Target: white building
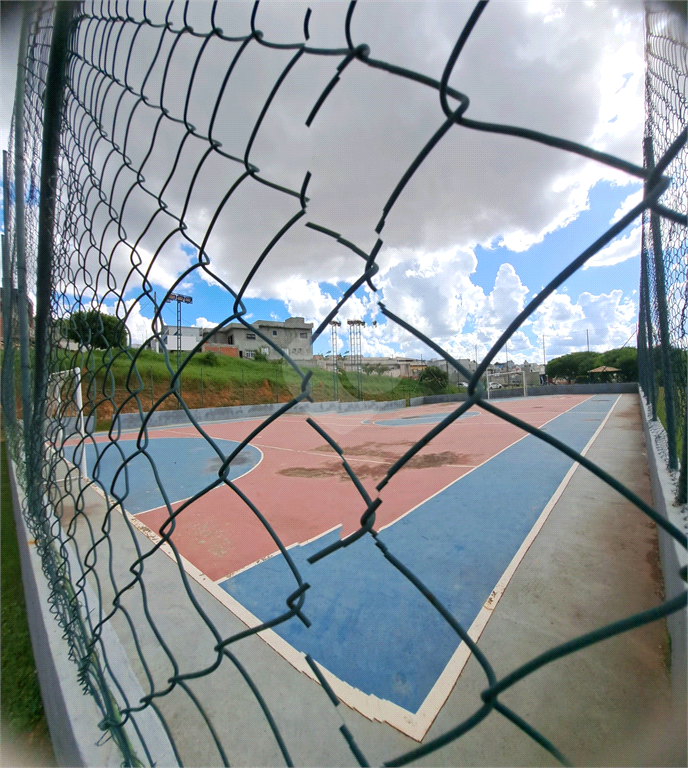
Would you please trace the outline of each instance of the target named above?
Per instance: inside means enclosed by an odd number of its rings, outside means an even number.
[[[313,360],[311,335],[314,324],[305,322],[303,317],[289,317],[284,322],[258,320],[247,327],[240,323],[232,323],[212,333],[213,328],[181,326],[181,350],[191,351],[207,334],[211,334],[203,345],[203,351],[211,351],[229,356],[253,359],[257,351],[262,351],[271,361],[282,357],[260,334],[265,337],[295,360]],[[165,325],[161,334],[164,343],[169,351],[177,350],[177,327]]]

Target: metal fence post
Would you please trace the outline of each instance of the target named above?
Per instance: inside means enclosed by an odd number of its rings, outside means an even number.
[[[19,342],[21,381],[22,415],[24,426],[25,450],[29,448],[27,441],[31,433],[31,377],[29,315],[26,278],[25,225],[24,156],[24,107],[26,80],[24,64],[27,52],[32,5],[27,5],[24,10],[20,37],[14,106],[14,139],[15,231],[17,284],[16,305]]]
[[[640,327],[638,342],[642,349],[642,359],[639,363],[639,370],[642,370],[645,381],[643,388],[650,402],[652,420],[657,420],[657,395],[655,383],[654,362],[649,290],[648,273],[648,258],[646,245],[643,238],[641,253],[640,315]]]
[[[76,6],[72,3],[58,3],[55,8],[53,31],[45,86],[37,246],[34,364],[33,418],[29,423],[25,413],[24,420],[27,435],[27,466],[29,470],[29,499],[34,509],[40,509],[43,483],[40,473],[40,449],[45,426],[43,419],[48,373],[49,338],[51,319],[51,297],[53,284],[54,232],[60,146],[60,134],[66,78],[69,26]],[[22,388],[24,388],[24,373],[22,369]],[[19,190],[17,190],[17,203],[19,203]]]
[[[668,323],[668,310],[666,298],[666,287],[660,224],[659,217],[656,212],[650,211],[650,225],[656,286],[656,296],[659,324],[660,346],[662,372],[664,383],[664,397],[666,417],[666,429],[668,441],[669,465],[671,469],[678,469],[676,438],[674,382],[672,376],[671,353],[671,342]],[[655,167],[652,137],[646,136],[643,143],[644,155],[646,168],[651,169]]]
[[[14,313],[14,286],[13,273],[10,255],[10,226],[11,214],[8,153],[3,150],[3,191],[4,233],[2,237],[2,331],[3,337],[2,384],[2,404],[3,414],[10,427],[14,426],[16,419],[16,408],[14,398],[14,351],[12,347],[12,324]]]

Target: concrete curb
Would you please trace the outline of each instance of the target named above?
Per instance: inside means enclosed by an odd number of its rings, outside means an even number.
[[[314,414],[328,412],[345,413],[396,410],[406,407],[406,399],[392,401],[316,402],[299,402],[288,412]],[[268,417],[284,406],[284,403],[267,403],[263,404],[199,409],[192,409],[193,418],[200,423],[251,419]],[[605,394],[637,393],[638,383],[627,383],[548,385],[528,388],[528,396],[539,396],[563,394]],[[186,425],[191,423],[184,410],[155,411],[148,422],[148,427],[152,428]],[[448,402],[461,402],[467,399],[467,394],[448,394],[415,397],[409,399],[409,406],[415,406]],[[118,416],[119,428],[123,430],[139,429],[148,413],[144,411],[143,415],[136,413],[125,413]],[[503,399],[523,396],[521,389],[491,390],[489,399]],[[76,419],[66,419],[65,430],[76,430]],[[93,426],[89,424],[86,432]]]
[[[638,392],[638,384],[634,382],[618,383],[582,384],[558,385],[528,386],[527,391],[527,396],[540,396],[570,394],[629,394]],[[450,402],[463,402],[468,398],[467,393],[457,394],[433,395],[410,398],[410,406],[414,406]],[[523,389],[513,388],[515,389],[495,390],[490,391],[489,400],[523,397]]]
[[[686,524],[680,513],[681,507],[674,504],[676,481],[668,469],[661,444],[663,429],[659,422],[651,422],[646,399],[641,389],[641,408],[651,482],[654,509],[681,530],[685,530]],[[685,710],[687,698],[688,653],[687,610],[685,609],[667,616],[667,626],[671,639],[671,672],[672,694],[676,703]],[[681,578],[679,571],[688,564],[688,553],[667,533],[658,528],[660,555],[665,587],[666,599],[671,599],[686,591],[686,584]]]
[[[288,412],[314,414],[327,412],[346,413],[393,410],[405,407],[405,399],[394,401],[324,402],[299,402]],[[194,409],[190,412],[199,423],[268,417],[284,407],[285,403],[236,406],[217,408]],[[149,428],[191,424],[185,410],[173,410],[171,411],[155,411],[148,422]],[[126,413],[118,416],[120,428],[124,430],[140,428],[143,420],[139,413]],[[143,413],[143,419],[149,414]]]
[[[41,558],[21,513],[23,493],[16,481],[14,462],[8,457],[9,471],[28,623],[42,699],[56,761],[59,766],[122,766],[122,755],[115,742],[99,726],[102,714],[93,697],[84,691],[77,678],[78,667],[70,656],[63,630],[51,609],[51,589],[43,571]],[[100,644],[106,653],[109,667],[115,671],[119,686],[130,702],[137,703],[144,698],[144,692],[133,671],[118,637],[107,621],[100,629]],[[148,747],[168,765],[177,764],[172,747],[158,720],[149,708],[135,715],[138,727],[145,733]],[[62,540],[60,551],[67,556],[72,574],[83,576],[79,563],[69,542]],[[144,758],[145,750],[134,728],[124,727],[137,755]],[[87,602],[93,606],[99,605],[92,587],[84,580],[84,591]]]
[[[69,657],[62,630],[49,610],[50,589],[41,568],[41,560],[36,551],[35,545],[22,517],[18,485],[16,481],[13,461],[8,461],[25,599],[32,646],[45,711],[56,761],[60,766],[115,765],[122,755],[113,754],[114,745],[110,742],[97,749],[95,745],[104,736],[97,726],[101,716],[92,697],[84,695],[76,678],[76,669]],[[74,669],[74,674],[59,674],[58,670],[65,670]]]

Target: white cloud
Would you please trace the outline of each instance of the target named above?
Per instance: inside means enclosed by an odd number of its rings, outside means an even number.
[[[462,331],[468,318],[484,308],[485,298],[483,290],[471,281],[471,275],[475,272],[477,260],[472,249],[454,249],[428,253],[417,252],[412,256],[406,253],[406,260],[400,261],[375,280],[380,288],[380,299],[392,311],[421,331],[437,340],[445,340]],[[406,331],[400,338],[409,338]]]
[[[104,304],[100,308],[103,313],[124,319],[125,323],[130,335],[132,346],[136,347],[151,339],[153,334],[152,323],[152,318],[147,317],[142,314],[140,303],[136,300],[128,300],[121,304],[110,307]]]
[[[275,297],[283,301],[290,316],[300,316],[305,318],[307,322],[320,323],[336,304],[335,300],[322,290],[317,282],[298,277],[293,277],[283,281],[278,284]]]
[[[536,142],[453,126],[408,182],[382,228],[377,297],[366,290],[349,300],[340,313],[339,349],[348,348],[346,319],[365,318],[362,340],[366,354],[419,353],[424,347],[411,335],[377,315],[377,300],[457,356],[480,357],[522,308],[530,292],[510,263],[502,263],[490,292],[475,283],[477,243],[523,251],[572,221],[589,206],[589,189],[603,179],[620,184],[637,183],[618,170]],[[375,245],[382,208],[414,158],[445,119],[436,90],[353,61],[308,128],[304,120],[336,70],[339,59],[304,55],[280,87],[256,135],[250,157],[264,179],[298,190],[306,172],[312,172],[307,212],[268,253],[247,288],[245,297],[282,299],[288,312],[319,324],[336,302],[321,286],[355,280],[364,266],[360,257],[334,239],[305,226],[308,221],[328,227],[367,251]],[[206,284],[218,286],[222,280],[238,291],[278,230],[299,210],[299,200],[246,177],[228,199],[227,192],[244,171],[244,166],[208,149],[208,142],[186,132],[181,123],[162,117],[154,143],[149,139],[160,112],[113,83],[99,108],[115,142],[126,149],[134,169],[122,168],[115,184],[116,162],[107,163],[97,188],[112,189],[114,209],[122,214],[119,228],[110,220],[107,206],[97,204],[92,224],[95,241],[60,289],[68,293],[72,282],[86,299],[107,290],[101,265],[107,260],[115,286],[131,295],[147,282],[168,290],[190,265]],[[471,98],[468,118],[520,126],[585,143],[641,165],[643,74],[643,4],[547,2],[496,2],[486,7],[449,81]],[[134,87],[147,76],[146,96],[155,105],[164,66],[170,65],[163,107],[179,121],[188,98],[189,120],[206,134],[214,106],[219,107],[213,131],[224,151],[241,158],[268,94],[293,53],[249,44],[219,101],[220,88],[234,44],[182,34],[172,54],[169,34],[154,69],[147,72],[162,32],[143,25],[128,76]],[[356,40],[370,45],[371,55],[440,79],[448,56],[470,12],[470,3],[359,3],[351,27]],[[594,330],[596,344],[615,343],[630,325],[634,303],[616,291],[570,298],[562,289],[510,340],[514,355],[534,355],[531,333],[561,338],[562,349],[579,343],[582,330]],[[258,23],[267,40],[301,39],[304,5],[270,3],[259,6]],[[315,4],[311,18],[312,45],[341,46],[348,2]],[[604,248],[587,266],[615,265],[637,254],[638,228]],[[246,28],[250,6],[221,2],[215,22],[227,32]],[[131,333],[142,340],[150,334],[150,321],[129,301]],[[189,22],[199,33],[209,25],[208,3],[188,5]],[[181,249],[205,241],[208,267]],[[204,45],[197,74],[189,93],[190,63]],[[84,175],[83,201],[100,200]],[[638,191],[623,201],[614,219],[632,207]],[[228,294],[217,315],[228,316],[235,299]],[[189,290],[193,280],[187,275],[178,289]],[[94,168],[103,170],[102,157],[93,157]],[[139,169],[148,193],[137,187]],[[85,217],[74,224],[79,235]]]
[[[499,269],[495,281],[495,285],[486,302],[484,312],[479,316],[478,323],[483,326],[494,328],[501,332],[518,314],[524,307],[525,298],[529,291],[527,287],[523,285],[513,266],[504,262]]]
[[[643,194],[643,190],[641,188],[626,197],[614,214],[610,221],[611,225],[620,219],[625,215],[633,208],[641,202]]]
[[[557,292],[550,296],[534,315],[531,331],[539,340],[545,335],[547,359],[572,352],[586,350],[588,342],[592,351],[601,351],[622,346],[634,331],[636,318],[636,304],[631,298],[624,298],[621,290],[614,290],[607,294],[594,295],[587,292],[581,293],[575,304],[568,295]]]
[[[641,226],[637,226],[629,233],[624,237],[616,239],[596,254],[583,266],[583,270],[593,267],[613,266],[640,255],[642,230]]]
[[[307,213],[270,251],[248,288],[247,297],[269,298],[286,295],[283,283],[352,281],[361,273],[362,259],[331,238],[304,226],[309,221],[331,228],[367,251],[376,243],[375,228],[386,200],[414,158],[444,120],[436,90],[353,61],[308,128],[304,121],[339,62],[333,58],[305,55],[291,71],[275,97],[257,133],[250,155],[264,179],[298,190],[307,171],[312,172]],[[450,79],[472,99],[466,117],[531,128],[595,146],[639,164],[642,129],[642,5],[606,3],[586,4],[554,1],[531,7],[524,3],[497,3],[486,7]],[[391,210],[381,234],[388,254],[413,261],[417,252],[440,253],[493,242],[521,251],[569,222],[588,206],[588,189],[603,178],[628,184],[627,175],[567,152],[528,141],[453,126],[418,169]],[[223,280],[237,290],[276,232],[298,211],[298,200],[248,178],[226,199],[227,192],[243,171],[242,165],[212,152],[206,156],[207,142],[186,134],[180,124],[163,118],[152,147],[148,138],[160,111],[143,105],[135,110],[127,150],[134,168],[140,168],[151,196],[135,187],[135,172],[124,169],[113,193],[129,243],[137,243],[140,276],[135,274],[126,286],[137,289],[147,271],[149,281],[166,288],[195,260],[181,251],[177,217],[184,216],[185,235],[198,245],[205,240],[209,266],[196,272],[209,285]],[[446,59],[472,8],[462,3],[359,3],[353,18],[354,37],[370,45],[371,55],[440,79]],[[213,130],[224,151],[241,158],[265,100],[292,53],[249,44],[223,94]],[[176,119],[182,116],[193,62],[200,51],[201,40],[185,34],[171,54],[167,39],[145,86],[155,104],[165,63],[170,66],[163,104]],[[234,44],[212,38],[203,50],[188,103],[189,117],[200,133],[206,132]],[[260,5],[257,19],[266,39],[301,39],[302,7],[278,3]],[[312,45],[341,45],[347,3],[318,3],[311,16]],[[101,109],[114,141],[123,146],[134,97],[113,84]],[[161,32],[142,27],[128,76],[132,83],[142,82]],[[131,261],[131,247],[115,244],[115,227],[110,226],[103,244],[122,286]],[[250,6],[219,3],[216,20],[226,31],[246,28]],[[295,312],[314,317],[326,307],[325,298],[291,297]],[[208,27],[208,4],[190,4],[188,11],[197,32]],[[446,328],[460,326],[467,310],[447,304]],[[101,257],[94,248],[88,266],[96,275]],[[428,301],[421,296],[407,311],[417,314]],[[159,210],[157,198],[162,189],[166,210]],[[104,212],[94,228],[108,224]],[[159,252],[157,247],[172,232],[172,237]],[[474,298],[461,292],[469,307]],[[124,190],[134,189],[124,204]]]

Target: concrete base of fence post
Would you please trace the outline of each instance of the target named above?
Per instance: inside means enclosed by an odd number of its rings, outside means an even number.
[[[100,719],[99,712],[92,698],[83,694],[76,677],[76,666],[69,656],[62,629],[49,610],[49,590],[34,543],[21,514],[20,491],[16,483],[13,464],[10,460],[10,476],[28,622],[43,704],[56,760],[59,766],[121,765],[121,756],[113,743],[109,741],[101,746],[95,746],[105,735],[97,726]],[[65,670],[73,670],[73,675],[65,674]]]
[[[685,530],[685,522],[679,512],[680,508],[674,504],[675,492],[674,483],[667,467],[667,462],[658,445],[655,435],[659,422],[652,422],[641,390],[641,409],[643,417],[643,427],[646,441],[654,509],[677,527]],[[687,626],[688,611],[684,609],[667,617],[667,626],[671,639],[671,675],[672,695],[676,704],[685,711],[688,698],[688,662],[688,637]],[[672,599],[686,590],[687,586],[678,573],[688,564],[688,553],[671,537],[665,532],[658,529],[660,555],[665,587],[666,599]]]
[[[15,467],[10,459],[9,470],[28,622],[43,704],[56,760],[58,766],[121,766],[123,757],[115,742],[98,726],[103,717],[93,697],[84,691],[78,681],[76,664],[70,657],[63,630],[50,610],[50,592],[32,536],[28,530],[21,513],[23,494],[15,479]],[[138,703],[144,694],[130,666],[118,637],[107,621],[101,628],[101,643],[106,648],[110,667],[116,672],[119,682],[132,703]],[[137,714],[138,725],[144,729],[148,746],[160,765],[177,765],[173,750],[156,717],[149,709]],[[138,757],[145,761],[144,751],[133,730],[127,727],[127,734]],[[64,544],[73,574],[77,573],[78,567],[69,543]],[[84,587],[90,604],[97,605],[97,599],[89,584]]]

